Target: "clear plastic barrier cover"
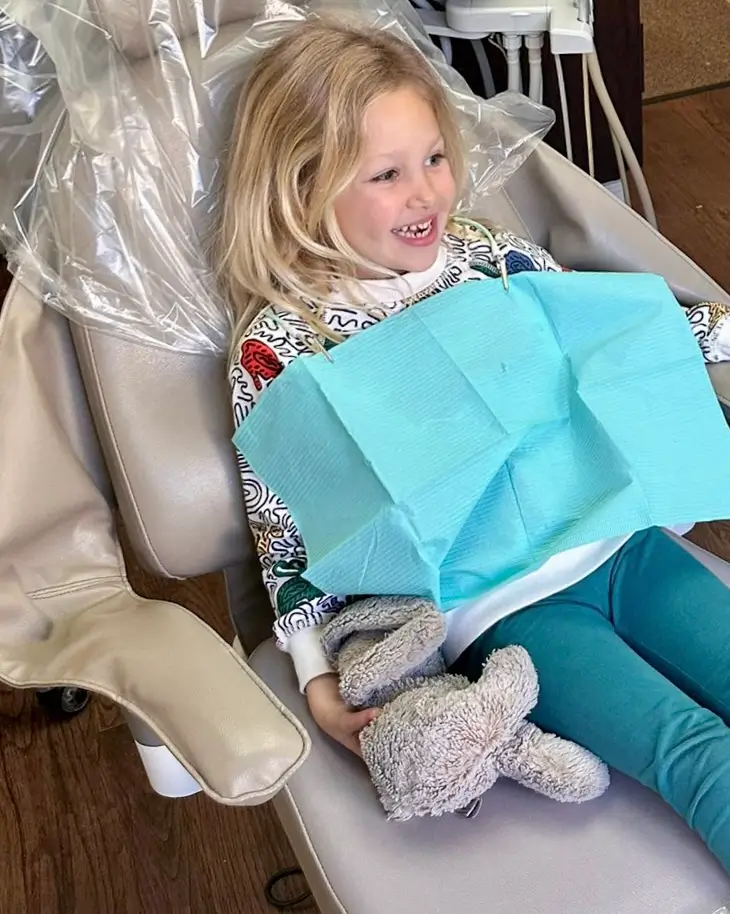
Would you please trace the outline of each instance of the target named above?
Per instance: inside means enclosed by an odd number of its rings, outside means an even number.
[[[0,239],[16,272],[28,269],[41,276],[47,302],[77,322],[130,339],[179,351],[222,354],[227,350],[231,325],[230,311],[217,292],[208,257],[219,192],[221,154],[231,129],[235,104],[254,56],[302,19],[332,12],[393,32],[416,44],[437,70],[461,114],[469,161],[469,184],[459,208],[470,212],[480,196],[499,190],[553,125],[553,112],[513,92],[486,101],[476,98],[431,42],[409,0],[314,0],[300,4],[269,0],[0,0]]]

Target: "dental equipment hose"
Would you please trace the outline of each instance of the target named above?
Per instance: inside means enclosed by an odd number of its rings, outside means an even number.
[[[569,116],[566,87],[561,56],[555,53],[554,57],[561,107],[561,113],[565,142],[566,156],[572,163],[574,160],[572,142],[572,135]]]
[[[611,131],[634,180],[645,218],[653,227],[657,229],[657,221],[652,199],[638,160],[612,102],[604,81],[597,55],[594,51],[587,55],[587,68],[593,88],[606,116]]]
[[[586,139],[588,163],[588,168],[590,176],[595,179],[595,166],[593,140],[593,134],[590,104],[590,86],[587,62],[587,55],[582,55],[582,82],[583,96],[584,118],[586,134]]]

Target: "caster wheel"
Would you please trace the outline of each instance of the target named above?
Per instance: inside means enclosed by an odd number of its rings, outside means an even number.
[[[37,700],[41,708],[51,717],[60,719],[73,717],[85,709],[90,700],[90,694],[86,690],[74,687],[61,687],[41,690],[36,693]]]

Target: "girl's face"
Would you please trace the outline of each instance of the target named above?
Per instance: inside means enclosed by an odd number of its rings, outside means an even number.
[[[360,167],[353,181],[335,200],[334,211],[340,230],[350,245],[364,258],[397,272],[422,272],[432,266],[437,256],[441,238],[454,204],[456,189],[450,166],[445,157],[443,141],[435,115],[429,103],[417,91],[404,87],[383,95],[371,103],[364,118],[364,153]]]

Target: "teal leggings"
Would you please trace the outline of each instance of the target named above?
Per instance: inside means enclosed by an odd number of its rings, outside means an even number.
[[[517,643],[529,650],[539,676],[540,697],[532,718],[539,726],[585,746],[613,767],[657,792],[698,833],[729,873],[730,861],[730,590],[666,534],[654,529],[634,535],[614,557],[578,584],[505,618],[481,636],[460,656],[452,669],[476,680],[489,653],[498,648]]]

